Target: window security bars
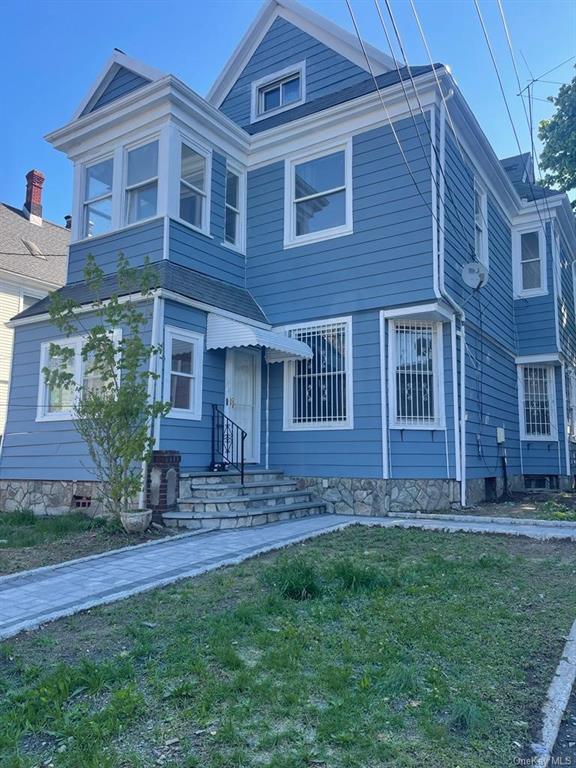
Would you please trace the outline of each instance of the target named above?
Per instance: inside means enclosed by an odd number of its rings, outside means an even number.
[[[434,358],[434,343],[435,329],[433,323],[396,323],[394,336],[396,400],[396,422],[401,425],[433,425],[437,420],[436,411]]]
[[[314,353],[313,359],[295,361],[292,394],[292,423],[303,425],[318,424],[325,425],[343,424],[348,420],[347,391],[347,373],[349,365],[347,350],[347,322],[335,322],[320,326],[296,328],[290,331],[290,336],[306,343]]]
[[[552,436],[553,427],[552,408],[552,381],[553,369],[546,366],[524,366],[523,371],[523,401],[525,429],[526,436],[537,437]]]

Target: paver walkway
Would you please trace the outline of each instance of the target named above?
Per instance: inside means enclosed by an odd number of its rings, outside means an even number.
[[[495,521],[486,523],[416,519],[377,518],[339,515],[326,515],[257,527],[186,536],[122,550],[0,578],[0,639],[14,635],[23,630],[37,627],[41,624],[97,605],[111,602],[225,565],[239,562],[250,557],[353,524],[376,525],[386,527],[413,527],[437,530],[514,534],[540,539],[549,538],[576,539],[576,526],[560,528],[531,525],[504,525]]]

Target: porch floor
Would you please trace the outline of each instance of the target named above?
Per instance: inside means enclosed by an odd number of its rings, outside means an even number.
[[[391,517],[367,517],[336,515],[321,515],[261,526],[199,534],[189,533],[170,539],[111,552],[0,578],[0,638],[5,638],[64,616],[70,615],[97,605],[109,603],[226,565],[237,563],[251,557],[354,524],[453,531],[517,535],[540,539],[562,538],[576,540],[576,525],[559,527],[536,525],[507,524],[500,522],[444,521],[436,519],[402,519]]]

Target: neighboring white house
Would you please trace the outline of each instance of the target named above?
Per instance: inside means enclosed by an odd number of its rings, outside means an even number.
[[[42,189],[45,177],[39,170],[31,170],[27,175],[26,200],[21,210],[0,202],[0,437],[4,431],[9,390],[13,336],[13,330],[5,326],[8,320],[33,303],[66,282],[69,237],[70,229],[42,219]]]

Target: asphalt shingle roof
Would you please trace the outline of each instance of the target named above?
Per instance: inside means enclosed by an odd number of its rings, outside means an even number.
[[[51,285],[63,285],[66,279],[68,252],[70,230],[45,220],[39,225],[31,223],[20,209],[0,203],[0,271],[5,271],[17,276],[31,277]]]
[[[246,318],[266,323],[267,319],[249,291],[168,261],[161,261],[151,265],[154,269],[156,278],[151,287],[165,289],[183,296],[239,315]],[[95,297],[93,290],[83,280],[60,288],[57,292],[65,299],[72,299],[79,304],[91,303]],[[104,277],[99,298],[105,299],[116,293],[123,294],[119,289],[116,273]],[[47,313],[49,305],[49,297],[35,303],[17,316],[19,319]],[[137,276],[143,271],[141,267],[135,271]]]

